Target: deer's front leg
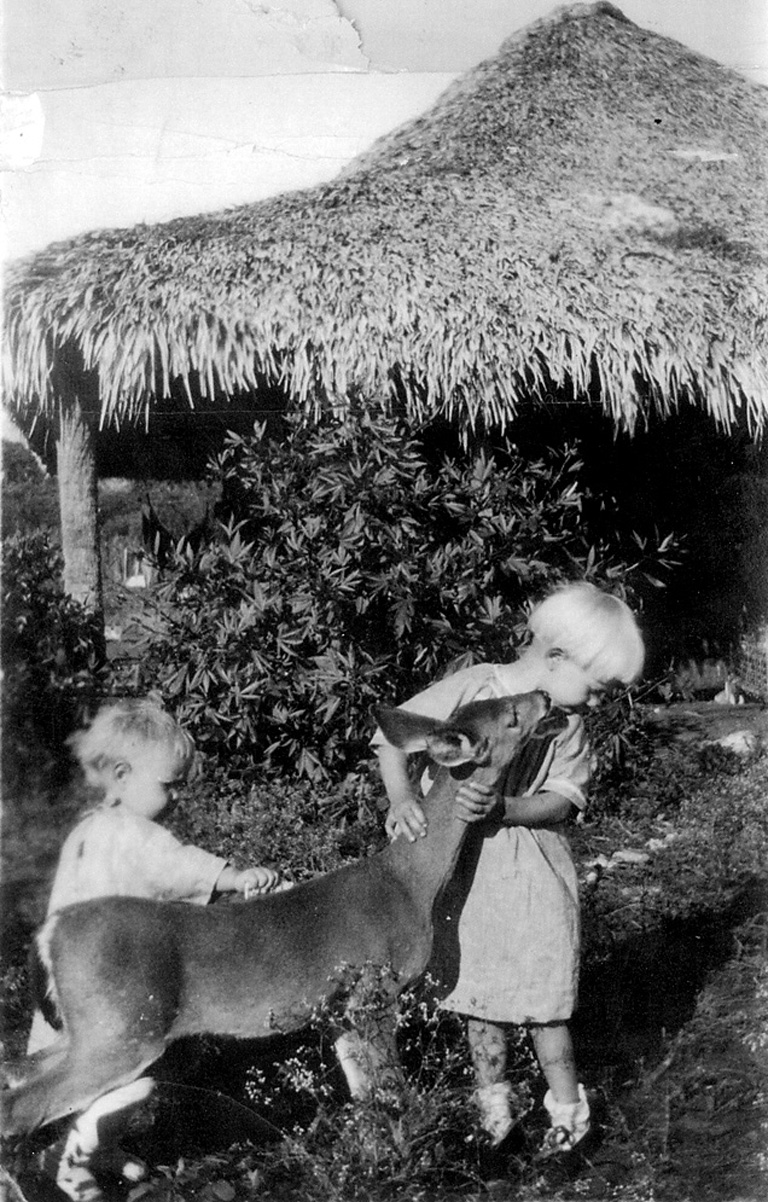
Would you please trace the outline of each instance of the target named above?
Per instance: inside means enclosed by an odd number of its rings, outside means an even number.
[[[354,1028],[344,1031],[336,1038],[335,1048],[353,1100],[362,1100],[384,1093],[400,1093],[403,1085],[403,1077],[395,1037],[395,1012],[389,1022],[378,1024],[375,1031],[371,1031],[371,1024],[367,1024],[364,1032]]]

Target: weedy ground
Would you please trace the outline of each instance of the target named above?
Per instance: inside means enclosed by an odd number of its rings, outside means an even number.
[[[268,1045],[223,1045],[210,1040],[180,1047],[164,1067],[156,1102],[129,1137],[154,1165],[149,1181],[114,1195],[135,1202],[251,1202],[411,1202],[497,1200],[612,1198],[633,1202],[757,1202],[768,1195],[768,984],[766,880],[768,859],[768,755],[742,762],[699,737],[683,740],[669,736],[657,713],[639,718],[628,763],[599,781],[589,819],[571,832],[582,887],[584,942],[581,1005],[573,1027],[582,1075],[594,1095],[603,1138],[573,1174],[544,1173],[533,1156],[543,1131],[543,1083],[524,1036],[513,1039],[512,1076],[520,1121],[499,1181],[484,1181],[471,1100],[471,1078],[460,1020],[433,1008],[427,989],[405,998],[399,1037],[408,1082],[403,1092],[362,1106],[349,1104],[322,1025]],[[276,780],[255,782],[214,772],[193,786],[173,822],[179,834],[243,861],[275,862],[297,880],[366,853],[382,843],[377,785],[364,773],[325,795]],[[22,1050],[29,1013],[25,957],[32,929],[40,917],[58,846],[74,815],[74,793],[41,778],[6,807],[4,845],[4,1037],[9,1055]],[[9,1166],[22,1163],[13,1148]]]

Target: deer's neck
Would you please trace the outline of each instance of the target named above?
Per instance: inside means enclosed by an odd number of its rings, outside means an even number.
[[[435,899],[454,871],[464,839],[471,825],[455,817],[454,797],[461,782],[444,769],[439,774],[423,805],[427,821],[427,835],[411,843],[402,835],[387,849],[393,866],[406,882],[411,893],[430,912]],[[489,769],[476,769],[472,779],[479,783],[492,783],[498,774]]]

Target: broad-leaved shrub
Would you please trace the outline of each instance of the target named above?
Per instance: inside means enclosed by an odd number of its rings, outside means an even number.
[[[100,620],[63,592],[61,550],[51,545],[47,532],[17,535],[4,539],[1,628],[3,726],[4,742],[3,775],[6,787],[21,773],[45,767],[48,760],[63,756],[63,740],[81,721],[104,687],[103,632]]]
[[[215,465],[227,511],[220,538],[197,552],[181,547],[160,594],[166,633],[149,644],[144,664],[151,687],[160,687],[207,751],[255,757],[268,766],[310,777],[341,774],[364,756],[372,730],[371,707],[384,701],[399,701],[447,671],[474,660],[508,660],[522,637],[525,605],[564,579],[586,578],[620,587],[658,553],[641,540],[631,543],[635,560],[607,545],[586,515],[577,452],[565,447],[526,461],[512,448],[494,457],[483,453],[429,464],[417,441],[389,418],[365,414],[312,429],[291,422],[283,441],[268,441],[258,429],[251,439],[232,435]]]

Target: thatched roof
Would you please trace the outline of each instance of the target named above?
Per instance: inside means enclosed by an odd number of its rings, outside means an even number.
[[[625,427],[651,408],[665,412],[685,399],[704,407],[726,426],[742,418],[758,429],[768,409],[767,300],[768,204],[766,91],[676,42],[640,29],[607,2],[563,8],[505,41],[498,55],[454,83],[429,112],[382,139],[333,182],[216,214],[90,234],[46,248],[9,271],[5,306],[10,402],[28,413],[50,411],[61,385],[97,389],[102,421],[142,422],[159,398],[183,390],[190,403],[258,405],[257,391],[265,381],[279,381],[288,397],[314,410],[357,392],[372,400],[405,402],[411,412],[503,424],[530,399],[597,399]]]

